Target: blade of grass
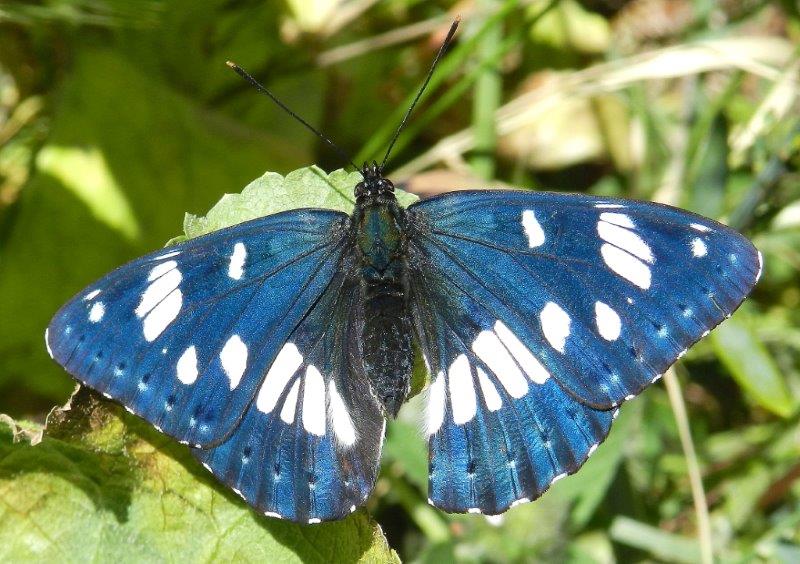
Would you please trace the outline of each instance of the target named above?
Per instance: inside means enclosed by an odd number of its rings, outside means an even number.
[[[651,526],[629,518],[620,516],[614,519],[611,527],[610,534],[613,539],[626,545],[636,547],[651,554],[664,561],[671,562],[680,562],[690,564],[697,562],[700,555],[696,541],[688,538],[666,532]]]
[[[331,66],[349,59],[355,58],[395,44],[402,43],[433,32],[451,19],[448,14],[439,16],[391,30],[385,33],[326,50],[317,57],[317,64],[321,67]]]
[[[481,61],[485,63],[475,83],[472,118],[475,141],[474,153],[470,160],[472,170],[478,177],[489,180],[495,175],[495,153],[497,141],[494,115],[501,102],[502,90],[502,77],[495,62],[488,63],[487,60],[495,60],[494,54],[502,38],[502,21],[498,21],[487,32],[477,46],[477,54]],[[497,4],[496,0],[478,0],[477,5],[486,10],[492,10]]]
[[[689,421],[679,382],[673,367],[664,374],[664,381],[678,431],[682,449],[686,460],[697,524],[701,561],[705,564],[713,564],[714,558],[711,526],[707,502],[702,480],[702,476],[691,433]]]
[[[766,130],[782,120],[791,109],[800,91],[800,84],[798,80],[800,73],[800,59],[796,59],[793,63],[786,68],[781,77],[777,80],[768,94],[747,123],[731,135],[730,143],[731,149],[731,162],[740,163],[744,161],[746,152]]]

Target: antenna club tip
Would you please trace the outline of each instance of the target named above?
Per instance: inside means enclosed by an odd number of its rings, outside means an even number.
[[[234,69],[238,67],[238,65],[232,61],[228,60],[225,64],[229,67]]]

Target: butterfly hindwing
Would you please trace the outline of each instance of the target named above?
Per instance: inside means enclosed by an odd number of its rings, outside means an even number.
[[[374,486],[383,439],[385,421],[360,365],[360,333],[354,313],[359,307],[360,286],[347,256],[327,290],[285,342],[239,427],[225,443],[211,450],[194,449],[194,453],[219,479],[231,487],[253,506],[266,514],[305,523],[342,518],[363,504]]]
[[[78,294],[55,315],[45,336],[50,355],[83,383],[116,400],[169,435],[193,445],[211,445],[221,441],[236,427],[282,343],[331,281],[342,249],[347,215],[330,210],[294,210],[243,223],[149,254],[117,269]]]
[[[506,326],[469,295],[468,289],[460,287],[456,280],[428,272],[423,284],[411,283],[415,300],[415,321],[425,358],[433,374],[428,396],[426,427],[430,439],[429,498],[434,505],[450,512],[501,513],[518,502],[537,498],[556,480],[577,470],[608,433],[613,415],[610,411],[599,411],[583,405],[568,394],[535,362],[528,362],[520,344]],[[427,257],[435,262],[439,258],[433,253]]]
[[[518,501],[538,497],[554,481],[577,470],[608,433],[617,406],[656,379],[689,346],[731,313],[754,285],[760,271],[760,255],[742,236],[715,222],[665,206],[627,201],[542,193],[491,191],[452,193],[410,206],[409,280],[415,330],[433,379],[428,393],[426,423],[430,448],[430,497],[433,504],[448,511],[500,513]]]
[[[409,209],[410,223],[416,226],[415,246],[438,254],[431,267],[467,286],[478,301],[504,323],[563,387],[579,400],[598,409],[608,409],[635,395],[667,369],[692,344],[732,313],[753,287],[761,271],[760,254],[743,236],[716,222],[666,206],[651,203],[559,194],[507,191],[456,192],[413,205]]]

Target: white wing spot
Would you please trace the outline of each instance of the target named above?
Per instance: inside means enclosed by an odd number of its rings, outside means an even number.
[[[186,349],[177,362],[176,367],[177,377],[183,384],[190,385],[196,381],[198,375],[197,362],[196,347],[193,345]]]
[[[304,386],[304,392],[302,410],[302,418],[305,429],[310,433],[319,436],[324,436],[326,431],[325,388],[325,383],[321,374],[315,366],[309,365],[306,371]]]
[[[479,333],[472,345],[472,349],[494,374],[509,394],[515,398],[520,398],[528,393],[528,383],[509,352],[494,332],[486,330]]]
[[[480,386],[487,408],[493,412],[499,410],[502,406],[502,400],[494,385],[483,370],[479,367],[477,367],[478,378]]]
[[[691,240],[691,247],[694,258],[700,258],[706,256],[708,251],[706,243],[698,237]]]
[[[587,458],[591,457],[591,455],[595,452],[599,445],[597,444],[599,443],[594,443],[589,449],[587,453]]]
[[[540,224],[537,220],[533,211],[534,210],[524,210],[522,214],[522,220],[521,222],[528,240],[529,249],[542,245],[545,241],[545,234]]]
[[[643,289],[648,289],[651,284],[651,272],[649,267],[644,263],[632,255],[615,246],[605,243],[601,246],[601,254],[607,266],[620,276],[628,280],[637,286]]]
[[[600,220],[608,222],[619,226],[628,228],[633,229],[635,226],[633,222],[628,215],[620,213],[606,212],[600,213]]]
[[[712,229],[704,225],[696,223],[692,223],[691,222],[690,227],[695,230],[703,233],[710,232],[711,230]]]
[[[607,341],[614,341],[619,338],[621,331],[621,320],[618,314],[610,306],[598,300],[595,304],[595,320],[600,335]]]
[[[310,518],[308,521],[309,524],[316,524],[321,523],[321,519],[317,518]]]
[[[460,425],[470,421],[475,416],[477,409],[477,400],[472,375],[471,366],[465,354],[459,354],[451,365],[448,372],[448,387],[453,413],[453,420],[455,424]]]
[[[243,276],[245,263],[247,256],[247,251],[245,245],[238,241],[234,246],[230,259],[228,270],[228,274],[230,278],[238,280]]]
[[[256,403],[256,407],[263,413],[267,414],[272,412],[291,377],[292,377],[303,362],[303,358],[294,344],[289,342],[284,345],[270,367],[259,391]]]
[[[556,475],[552,480],[550,484],[551,485],[555,484],[555,483],[564,478],[567,476],[567,473],[563,473]]]
[[[497,527],[503,524],[504,519],[504,515],[500,514],[495,515],[486,515],[485,517],[488,523],[493,526]]]
[[[222,367],[229,379],[230,383],[230,389],[234,390],[239,384],[247,365],[248,353],[248,348],[237,334],[235,334],[228,339],[219,355]]]
[[[654,258],[651,249],[643,239],[637,234],[629,230],[614,224],[603,221],[598,221],[597,226],[597,231],[599,235],[603,240],[616,246],[645,261],[650,263],[654,262]]]
[[[599,203],[593,207],[602,209],[603,208],[609,209],[624,208],[625,206],[621,204]]]
[[[440,371],[435,379],[429,386],[425,417],[425,426],[427,435],[433,435],[439,430],[444,420],[445,412],[445,377],[444,373]]]
[[[150,272],[147,280],[151,282],[159,278],[163,275],[169,272],[177,267],[177,261],[166,261],[168,262],[161,263],[155,266]]]
[[[545,383],[550,376],[549,372],[531,352],[508,328],[502,321],[497,320],[494,325],[495,332],[507,349],[533,382],[539,384]]]
[[[95,323],[101,321],[104,316],[105,312],[105,307],[103,302],[97,302],[92,305],[90,310],[88,318],[90,322]]]
[[[99,289],[95,289],[89,293],[84,297],[84,301],[88,301],[91,300],[100,294],[101,290]]]
[[[167,297],[148,313],[143,322],[143,335],[148,342],[155,340],[166,328],[170,324],[176,319],[182,306],[182,292],[176,288],[166,296]]]
[[[179,255],[182,251],[171,251],[164,254],[155,257],[155,260],[161,260]]]
[[[552,347],[563,354],[565,348],[566,340],[570,333],[571,318],[560,306],[553,302],[547,302],[545,306],[539,315],[541,326],[545,337]]]
[[[530,499],[526,497],[523,497],[511,503],[510,508],[512,508],[522,504],[530,502]]]
[[[294,382],[284,401],[280,414],[280,418],[287,424],[292,424],[295,419],[295,415],[300,383],[300,379],[298,377]]]
[[[758,258],[758,270],[755,281],[757,282],[760,280],[763,270],[763,256],[761,252],[757,250]]]
[[[171,261],[155,267],[151,273],[151,275],[148,279],[151,283],[142,295],[141,300],[135,311],[137,316],[141,318],[143,317],[165,299],[167,295],[177,288],[182,280],[182,275],[179,269],[171,267],[169,271],[161,272],[158,277],[153,277],[152,274],[161,267],[175,262]]]
[[[49,341],[49,328],[46,328],[44,335],[45,342],[47,351],[51,359],[53,358],[53,354]]]
[[[336,387],[336,383],[332,379],[329,389],[329,404],[331,424],[338,442],[345,446],[352,446],[356,441],[356,432],[351,419],[350,415],[344,402]]]
[[[467,511],[468,513],[473,514],[481,514],[482,512],[483,511],[479,508],[475,507],[476,508],[468,508]]]

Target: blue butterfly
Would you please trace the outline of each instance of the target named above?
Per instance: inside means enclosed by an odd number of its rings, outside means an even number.
[[[602,197],[504,190],[455,192],[401,207],[381,165],[362,166],[353,215],[325,209],[296,209],[256,219],[163,249],[128,263],[83,290],[56,313],[44,337],[51,356],[76,378],[192,448],[197,459],[252,506],[267,515],[304,523],[340,519],[365,503],[375,483],[387,418],[395,417],[409,394],[414,351],[418,347],[430,375],[425,421],[430,450],[429,503],[449,512],[497,514],[540,495],[555,481],[577,471],[607,435],[619,406],[651,384],[695,342],[731,314],[755,285],[761,272],[761,255],[742,235],[714,221],[664,205]]]
[[[246,222],[155,252],[119,268],[80,293],[57,313],[46,333],[50,354],[80,381],[119,402],[167,434],[193,447],[196,457],[252,505],[267,514],[306,523],[340,518],[364,503],[374,485],[387,417],[394,417],[409,392],[414,339],[433,378],[427,396],[426,427],[430,444],[430,500],[445,511],[495,514],[542,494],[554,481],[577,470],[607,434],[619,405],[656,380],[688,347],[734,311],[755,284],[761,271],[760,255],[745,238],[719,223],[663,205],[598,197],[516,191],[454,192],[400,208],[391,185],[377,167],[364,169],[353,214],[317,209],[293,210]]]

